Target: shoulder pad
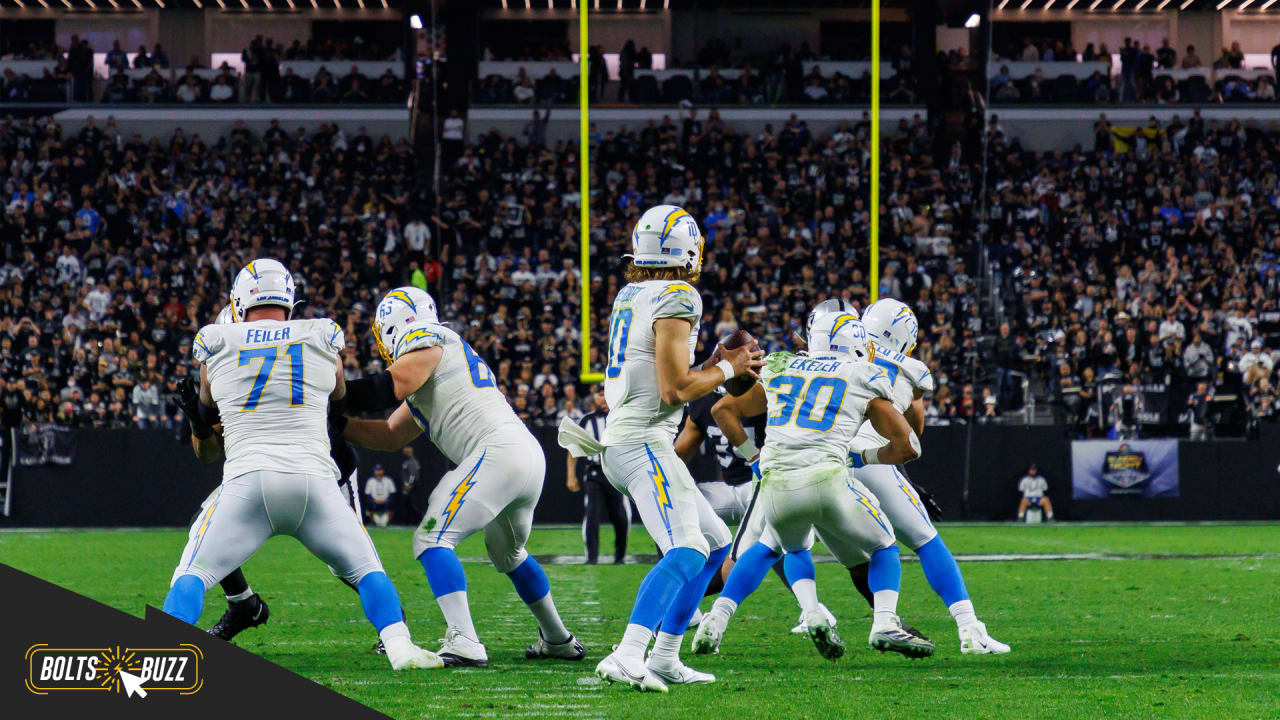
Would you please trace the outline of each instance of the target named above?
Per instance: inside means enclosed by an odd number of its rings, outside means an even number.
[[[680,281],[670,281],[661,286],[653,298],[652,302],[655,307],[653,314],[654,319],[671,317],[691,320],[696,323],[702,316],[702,301],[699,293],[693,286],[686,282]]]
[[[345,334],[341,326],[331,319],[316,320],[317,334],[323,344],[335,353],[340,352],[345,348]]]
[[[204,364],[221,350],[226,342],[220,331],[220,325],[206,325],[196,334],[192,344],[192,353],[197,362]]]
[[[405,353],[412,351],[445,345],[449,339],[450,331],[442,326],[432,323],[416,323],[408,327],[397,339],[393,357],[397,359]]]
[[[860,363],[859,371],[856,376],[861,380],[861,384],[871,392],[873,396],[893,400],[893,382],[890,377],[889,371],[883,367],[864,363]]]

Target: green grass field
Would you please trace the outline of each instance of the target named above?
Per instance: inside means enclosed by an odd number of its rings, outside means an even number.
[[[1014,647],[1006,656],[960,656],[953,622],[914,562],[905,563],[901,614],[935,640],[940,651],[930,660],[914,661],[865,649],[871,614],[838,565],[818,564],[819,595],[837,616],[851,651],[835,665],[821,659],[806,639],[787,633],[798,615],[794,602],[773,576],[740,609],[717,657],[685,656],[691,665],[718,675],[714,686],[675,687],[663,697],[600,684],[591,671],[619,637],[648,564],[590,566],[544,563],[565,622],[588,646],[588,659],[583,663],[529,662],[520,651],[536,637],[535,624],[508,581],[485,564],[479,535],[464,544],[472,610],[493,664],[489,669],[392,674],[384,659],[369,652],[376,636],[361,614],[357,597],[290,538],[274,538],[245,568],[251,584],[270,602],[272,621],[239,637],[241,646],[396,718],[736,718],[1280,718],[1280,525],[956,525],[942,531],[956,554],[1099,553],[1099,558],[1076,560],[1005,560],[961,563],[976,606],[992,634]],[[186,532],[0,532],[0,560],[138,616],[147,603],[160,606]],[[370,531],[404,601],[415,638],[428,647],[444,633],[443,623],[420,568],[410,555],[408,529]],[[529,550],[540,556],[580,553],[576,529],[535,529]],[[208,595],[201,627],[212,625],[225,606],[217,589]],[[652,545],[638,527],[631,541],[632,553],[653,553]]]

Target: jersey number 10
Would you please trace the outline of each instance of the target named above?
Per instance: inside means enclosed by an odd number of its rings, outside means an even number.
[[[623,308],[615,313],[611,321],[610,339],[606,372],[607,378],[616,378],[621,374],[622,366],[625,361],[625,356],[629,335],[630,328],[633,320],[633,308]]]
[[[241,411],[253,411],[257,409],[266,386],[270,378],[279,353],[279,346],[240,349],[237,366],[242,367],[257,359],[261,361],[254,382]],[[304,404],[304,385],[303,342],[295,342],[284,347],[290,363],[290,407],[296,407]]]

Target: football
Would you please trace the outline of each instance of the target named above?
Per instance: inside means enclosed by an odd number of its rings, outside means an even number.
[[[722,342],[725,349],[734,349],[745,346],[758,345],[757,341],[750,333],[743,329],[739,329]],[[725,390],[735,397],[743,395],[755,385],[756,380],[749,377],[737,377],[729,380],[724,383]]]

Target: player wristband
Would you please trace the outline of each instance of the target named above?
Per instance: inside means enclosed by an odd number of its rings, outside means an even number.
[[[758,455],[759,450],[752,440],[749,438],[741,444],[735,447],[736,452],[744,459],[749,462],[753,460]]]
[[[717,368],[723,373],[724,379],[722,382],[726,382],[734,378],[737,374],[731,362],[727,360],[720,360],[715,367]]]

